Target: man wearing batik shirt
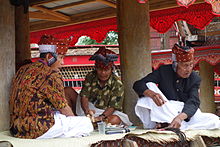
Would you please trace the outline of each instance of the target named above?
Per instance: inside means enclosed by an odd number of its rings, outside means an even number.
[[[133,87],[136,93],[141,97],[138,101],[135,110],[136,113],[143,123],[145,128],[159,128],[164,127],[179,128],[183,130],[194,129],[215,129],[220,127],[220,122],[219,118],[215,115],[210,113],[202,113],[199,108],[200,101],[199,98],[199,89],[201,80],[197,73],[193,71],[194,63],[194,49],[188,46],[181,46],[176,43],[172,49],[173,55],[173,64],[165,65],[161,66],[157,69],[140,80],[136,81]]]
[[[91,60],[95,60],[95,70],[87,74],[80,93],[80,97],[78,97],[76,104],[76,115],[89,115],[94,116],[95,121],[99,121],[103,120],[107,121],[112,124],[120,124],[121,122],[127,125],[133,124],[129,120],[127,115],[121,112],[123,103],[124,89],[123,85],[121,81],[113,72],[113,66],[114,66],[113,62],[117,60],[117,55],[110,50],[104,48],[106,47],[100,47],[98,51],[89,59]],[[65,89],[67,96],[71,97],[73,94],[67,94],[68,92],[73,93],[73,89]],[[72,97],[68,99],[73,99]]]
[[[10,116],[11,120],[10,125],[10,130],[13,136],[21,138],[44,138],[67,137],[76,137],[89,135],[90,132],[93,131],[93,127],[89,118],[85,117],[78,117],[74,115],[65,98],[62,78],[59,72],[59,68],[62,66],[63,62],[64,55],[68,48],[71,39],[58,40],[52,36],[43,35],[39,43],[40,60],[36,62],[25,65],[20,68],[13,79],[11,92],[10,99]]]

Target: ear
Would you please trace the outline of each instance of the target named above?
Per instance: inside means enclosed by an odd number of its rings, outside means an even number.
[[[51,57],[50,53],[47,53],[45,58],[47,62],[48,62]]]

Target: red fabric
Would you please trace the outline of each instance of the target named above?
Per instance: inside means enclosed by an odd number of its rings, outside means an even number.
[[[168,9],[150,12],[150,26],[154,29],[158,31],[160,33],[164,33],[169,29],[171,28],[174,22],[180,20],[184,20],[188,23],[199,29],[204,29],[205,26],[209,24],[216,15],[213,14],[211,5],[206,3],[201,3],[203,4],[197,4],[189,6],[188,8],[182,7]]]
[[[71,38],[59,39],[55,38],[51,35],[42,35],[39,42],[38,41],[38,45],[56,45],[56,53],[63,55],[65,55],[68,49],[69,45],[71,41]],[[40,48],[39,46],[39,50],[40,52]]]
[[[71,45],[75,45],[75,44],[81,36],[88,36],[92,39],[94,39],[98,42],[102,42],[106,37],[106,34],[110,31],[117,31],[117,25],[116,18],[109,18],[111,19],[106,19],[89,22],[80,24],[72,25],[61,27],[45,30],[35,32],[31,32],[30,35],[30,39],[31,43],[37,43],[42,35],[47,34],[53,35],[54,37],[59,38],[67,38],[71,36],[73,36],[72,40]]]
[[[188,7],[190,8],[180,7],[150,12],[150,26],[154,29],[158,31],[160,33],[164,33],[170,29],[175,21],[182,20],[183,20],[199,29],[202,29],[211,22],[213,18],[217,16],[212,13],[212,8],[210,4],[206,3],[201,3],[203,4],[195,4]],[[107,33],[110,31],[117,31],[117,22],[116,18],[111,18],[107,19],[99,20],[96,21],[79,24],[66,26],[57,28],[39,31],[35,32],[31,32],[30,36],[31,43],[37,43],[42,35],[44,34],[48,34],[52,35],[57,38],[67,38],[71,36],[73,36],[73,40],[71,44],[72,45],[74,45],[78,40],[78,38],[85,35],[90,37],[98,42],[102,42],[105,38]]]
[[[99,68],[107,70],[113,67],[114,64],[113,61],[109,61],[108,59],[99,60],[101,59],[92,59],[95,60],[95,65],[98,69]],[[100,49],[93,54],[95,55],[99,55],[97,54],[104,56],[102,57],[106,57],[106,55],[111,54],[115,55],[117,54],[112,51],[108,49],[107,49],[103,46],[99,48]],[[91,57],[90,60],[92,60]]]
[[[107,70],[113,67],[114,63],[113,65],[113,62],[109,62],[108,64],[103,63],[105,62],[99,61],[95,61],[95,67],[98,68],[102,69]]]
[[[192,61],[194,58],[194,49],[190,47],[190,48],[187,49],[189,50],[182,49],[184,48],[178,45],[176,43],[172,49],[173,54],[177,55],[176,56],[176,60],[179,62],[183,62]]]

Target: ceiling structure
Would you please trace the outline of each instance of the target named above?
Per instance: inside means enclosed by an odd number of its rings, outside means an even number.
[[[75,24],[78,24],[86,22],[108,18],[111,18],[116,16],[116,0],[30,0],[29,14],[30,22],[30,31],[33,32],[46,29],[53,28]],[[154,11],[164,9],[170,8],[179,7],[176,2],[176,0],[149,0],[149,7],[150,11]],[[204,0],[197,0],[196,3],[204,3]]]

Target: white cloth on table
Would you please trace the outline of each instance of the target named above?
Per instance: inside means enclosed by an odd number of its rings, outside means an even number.
[[[161,106],[157,106],[153,100],[149,97],[144,97],[139,99],[135,107],[135,112],[137,116],[141,119],[145,128],[154,128],[156,124],[156,122],[161,123],[171,123],[174,118],[180,113],[181,113],[184,106],[184,103],[179,101],[168,100],[164,95],[159,89],[155,83],[150,82],[146,84],[149,89],[155,92],[160,94],[166,102]],[[187,121],[182,121],[181,127],[180,129],[182,130],[197,129],[215,129],[219,128],[220,130],[220,122],[219,117],[213,114],[209,113],[202,113],[199,108],[191,118],[190,121],[186,122]]]
[[[82,116],[66,116],[57,111],[54,115],[55,123],[48,131],[41,136],[36,139],[54,138],[59,138],[76,137],[81,137],[90,135],[90,134],[93,130],[93,126],[90,119],[88,117]]]
[[[132,124],[129,119],[127,115],[127,114],[121,112],[116,110],[113,114],[119,116],[117,117],[121,117],[120,118],[124,124],[128,126],[132,125]],[[80,116],[85,116],[84,112],[81,106],[81,97],[79,96],[77,97],[76,108],[76,114]],[[95,117],[96,117],[102,114],[104,111],[103,109],[96,108],[90,101],[89,103],[89,109],[94,110],[95,110],[94,118]]]

